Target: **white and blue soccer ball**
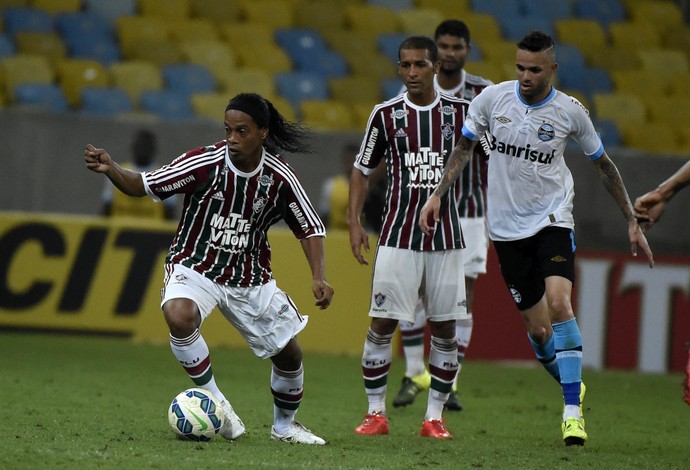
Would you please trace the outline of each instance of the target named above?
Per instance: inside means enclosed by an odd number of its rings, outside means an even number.
[[[224,418],[222,409],[219,401],[211,392],[198,388],[191,388],[180,393],[174,398],[168,409],[168,419],[172,430],[180,439],[196,441],[207,441],[213,438],[220,430]]]

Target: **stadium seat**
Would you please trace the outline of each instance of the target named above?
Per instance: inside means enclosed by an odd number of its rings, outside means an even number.
[[[191,9],[190,0],[138,0],[138,3],[140,14],[144,16],[153,16],[163,18],[172,21],[176,23],[190,17]]]
[[[230,95],[223,93],[194,93],[190,99],[192,108],[196,116],[220,123],[222,123],[224,115],[224,111],[229,101],[234,95]]]
[[[187,40],[202,41],[213,41],[220,40],[220,34],[211,20],[198,18],[180,18],[175,21],[175,27],[169,29],[170,38],[179,43]]]
[[[493,16],[489,14],[469,13],[462,17],[462,19],[467,25],[471,33],[471,42],[481,45],[483,52],[487,50],[487,43],[494,43],[502,40],[502,35],[499,24]]]
[[[241,9],[239,3],[233,1],[193,0],[191,3],[191,17],[203,19],[210,21],[217,26],[223,25],[229,21],[239,21],[241,14]]]
[[[349,103],[365,103],[372,106],[382,101],[381,89],[378,82],[365,75],[361,76],[349,75],[351,76],[336,78],[329,80],[329,85],[330,95],[337,101]]]
[[[665,28],[679,26],[683,24],[683,13],[677,2],[666,0],[656,0],[652,1],[645,1],[627,2],[626,4],[631,21],[635,22],[648,23],[653,25],[657,25],[661,28]]]
[[[625,22],[621,23],[610,23],[608,29],[612,45],[619,49],[631,49],[638,50],[648,48],[657,48],[661,46],[661,35],[655,27],[648,23],[640,23]]]
[[[508,1],[508,2],[501,0],[471,0],[471,8],[474,13],[498,16],[498,12],[500,12],[500,16],[507,18],[516,18],[524,16],[524,9],[521,1]],[[471,28],[470,31],[474,31]]]
[[[353,116],[349,108],[345,103],[334,100],[305,100],[301,102],[300,113],[303,122],[310,128],[317,131],[348,131],[354,128]]]
[[[182,92],[170,90],[144,90],[140,96],[140,108],[144,111],[151,113],[164,120],[169,121],[173,121],[188,120],[194,117],[194,113],[190,98],[190,94],[186,92]]]
[[[20,84],[15,87],[15,103],[19,106],[26,106],[59,113],[63,113],[69,110],[67,101],[62,91],[59,86],[52,84]]]
[[[31,0],[31,6],[34,8],[39,9],[48,13],[53,14],[67,12],[78,12],[81,8],[82,4],[82,0]]]
[[[681,136],[674,127],[664,123],[651,122],[641,126],[636,124],[623,124],[621,127],[621,132],[625,146],[654,154],[677,154],[682,152]]]
[[[80,112],[88,116],[105,117],[111,118],[123,114],[129,113],[134,111],[134,106],[125,90],[118,88],[87,87],[82,90],[80,100],[81,104]]]
[[[381,84],[382,92],[384,100],[387,100],[397,96],[403,91],[404,83],[398,78],[394,79],[387,79],[383,80]]]
[[[517,50],[515,42],[511,41],[498,40],[496,41],[487,41],[482,44],[485,58],[484,60],[498,64],[509,63],[514,67],[516,56],[516,50]]]
[[[117,36],[125,59],[134,58],[141,47],[143,42],[150,44],[163,44],[169,41],[169,37],[168,33],[169,27],[169,23],[162,19],[154,17],[132,16],[126,16],[116,19]]]
[[[0,33],[0,59],[10,56],[14,55],[16,52],[16,48],[12,40],[8,35],[4,33]]]
[[[600,119],[608,119],[614,122],[620,127],[629,123],[641,125],[647,121],[647,113],[644,104],[641,99],[635,95],[631,95],[614,93],[599,93],[593,95],[594,112],[596,117]]]
[[[65,12],[54,15],[55,26],[65,42],[68,46],[82,42],[88,42],[97,37],[99,38],[105,36],[111,38],[111,34],[110,27],[106,21],[95,13],[78,11],[80,12]],[[88,41],[84,40],[88,37]]]
[[[614,22],[623,22],[627,19],[624,7],[619,0],[578,0],[573,3],[573,11],[576,17],[583,19],[587,19],[597,21],[605,27]]]
[[[638,69],[632,70],[615,70],[610,73],[614,86],[615,92],[625,94],[637,94],[656,97],[665,95],[669,92],[670,84],[670,80],[662,80],[659,74],[655,71]],[[640,92],[644,89],[644,93]]]
[[[216,91],[216,81],[212,73],[205,66],[197,64],[171,64],[162,67],[161,71],[167,90],[184,94],[201,93],[208,93]]]
[[[571,44],[560,44],[556,45],[556,61],[558,64],[558,73],[562,75],[570,73],[575,69],[586,67],[586,61],[579,48]]]
[[[230,98],[242,92],[252,92],[265,96],[275,95],[276,89],[272,74],[260,69],[244,68],[240,68],[224,75],[221,81],[221,87],[225,94]]]
[[[224,42],[212,40],[200,40],[193,39],[180,41],[179,47],[185,62],[202,65],[209,69],[218,83],[223,82],[226,76],[231,75],[236,68],[237,60],[231,48]]]
[[[116,41],[110,36],[97,36],[87,41],[78,41],[68,44],[68,50],[70,58],[79,59],[88,59],[97,60],[107,67],[113,63],[120,61],[122,57],[120,49]]]
[[[241,3],[241,10],[247,22],[262,23],[268,25],[271,29],[291,27],[294,26],[294,16],[293,5],[289,2],[281,0],[246,0]]]
[[[525,36],[530,30],[538,30],[543,31],[551,36],[555,36],[555,30],[553,25],[553,21],[545,17],[534,17],[530,16],[514,17],[510,17],[501,15],[496,17],[501,28],[503,38],[509,41],[517,42]]]
[[[447,0],[416,0],[415,5],[416,3],[417,8],[438,10],[444,18],[456,18],[463,19],[471,10],[470,0],[455,0],[451,2]]]
[[[567,89],[579,91],[589,98],[598,93],[608,93],[613,92],[613,83],[607,71],[600,68],[584,68],[580,69],[573,69],[567,74],[562,74],[558,75],[559,82],[560,86]]]
[[[35,84],[54,84],[55,73],[48,59],[43,56],[37,55],[17,54],[0,60],[0,82],[4,87],[4,93],[11,103],[14,99],[14,90],[17,85],[26,83]]]
[[[298,66],[296,71],[300,71],[316,73],[324,76],[327,78],[343,77],[349,74],[349,67],[347,62],[343,56],[336,51],[328,50],[317,54],[312,59],[312,60]]]
[[[233,49],[237,54],[239,63],[244,67],[255,68],[259,68],[271,73],[278,73],[291,71],[293,69],[291,60],[284,51],[278,46],[274,44],[250,44],[245,44]]]
[[[133,16],[137,14],[137,8],[138,0],[119,0],[115,1],[111,0],[82,0],[85,11],[96,14],[106,21],[111,27],[111,31],[115,33],[116,27],[116,20],[121,17]]]
[[[535,19],[542,18],[552,22],[556,20],[572,17],[571,2],[567,1],[539,0],[521,0],[522,8],[525,16]],[[494,10],[497,12],[502,10]]]
[[[288,100],[280,96],[276,95],[270,95],[268,96],[264,96],[264,98],[269,100],[286,120],[292,122],[297,122],[298,118],[297,114],[296,109]]]
[[[382,7],[387,8],[393,11],[412,10],[415,6],[414,0],[366,0],[366,3],[370,5]]]
[[[67,49],[60,36],[52,32],[34,32],[20,31],[16,33],[15,40],[19,53],[41,55],[45,57],[50,61],[52,66],[67,56]]]
[[[647,49],[638,51],[641,62],[642,68],[651,71],[655,72],[662,77],[669,78],[674,75],[690,71],[687,57],[681,50],[661,49]]]
[[[690,72],[685,72],[676,74],[669,79],[668,86],[668,91],[671,96],[682,97],[690,97],[690,87],[687,85],[690,84]]]
[[[609,71],[620,70],[632,70],[639,69],[641,65],[640,59],[637,50],[629,48],[622,49],[608,46],[602,47],[590,50],[586,55],[587,61],[590,66],[595,67],[603,68]]]
[[[690,127],[690,114],[687,113],[690,108],[690,100],[686,97],[670,96],[668,97],[660,97],[654,100],[649,100],[647,110],[651,121],[665,123],[670,126],[685,128]]]
[[[554,26],[559,43],[564,44],[569,44],[577,46],[585,57],[588,57],[588,53],[599,48],[607,46],[608,42],[605,30],[597,20],[582,18],[572,18],[570,19],[561,19],[554,22]]]
[[[10,7],[2,10],[2,14],[5,32],[14,38],[18,31],[35,32],[44,32],[49,33],[53,31],[53,20],[49,14],[42,10],[25,7]]]
[[[346,11],[346,22],[350,29],[357,31],[364,31],[372,33],[385,33],[398,32],[400,28],[398,17],[385,7],[363,4],[353,4],[347,5]]]
[[[150,38],[141,38],[138,42],[136,47],[130,50],[130,54],[123,57],[126,59],[150,62],[160,67],[172,64],[180,63],[184,61],[184,56],[182,51],[178,45],[169,40],[161,40]]]
[[[600,135],[603,144],[605,148],[620,147],[623,143],[621,134],[615,122],[608,119],[600,119],[594,118],[593,122],[595,129]]]
[[[269,28],[266,24],[260,23],[230,23],[224,25],[220,28],[222,35],[228,42],[230,47],[236,50],[248,45],[257,46],[269,46],[276,45],[273,33],[273,29]]]
[[[98,61],[85,59],[70,59],[59,62],[57,69],[57,79],[70,106],[77,108],[80,104],[81,90],[86,87],[105,87],[109,85],[109,76],[107,71],[103,65]]]
[[[279,95],[291,103],[291,104],[297,110],[302,100],[324,100],[329,98],[327,82],[323,76],[306,72],[284,72],[276,75],[275,80],[276,87]]]
[[[296,5],[295,10],[295,18],[296,26],[304,28],[312,28],[317,30],[322,33],[330,31],[340,31],[345,27],[346,17],[346,3],[339,0],[304,0]]]
[[[466,63],[465,68],[469,73],[483,77],[495,83],[498,83],[505,80],[515,79],[515,75],[514,73],[509,76],[506,75],[504,68],[500,65],[492,62],[482,61],[472,61]]]
[[[445,18],[438,10],[432,9],[414,8],[416,9],[405,9],[398,11],[399,22],[402,31],[408,35],[421,35],[432,36],[436,28]]]
[[[154,64],[148,62],[138,61],[123,61],[111,65],[109,71],[112,85],[125,91],[132,103],[138,103],[140,93],[144,90],[150,89],[159,90],[163,88],[163,79],[159,68]]]
[[[278,45],[280,45],[287,54],[293,63],[300,69],[302,69],[319,56],[327,51],[328,47],[325,40],[316,30],[309,28],[280,28],[274,31],[274,37]]]
[[[379,50],[384,56],[391,60],[393,64],[397,64],[399,57],[399,48],[401,44],[409,35],[405,33],[384,33],[379,35],[377,42]]]

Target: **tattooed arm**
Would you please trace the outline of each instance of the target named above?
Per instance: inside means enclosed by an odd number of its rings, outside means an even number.
[[[628,223],[628,231],[632,255],[637,256],[638,247],[642,248],[646,255],[652,268],[654,264],[652,251],[636,219],[632,204],[620,174],[616,166],[605,152],[599,159],[593,161],[599,173],[604,186],[611,195],[620,209]]]
[[[440,200],[441,196],[447,192],[451,185],[459,176],[469,161],[473,153],[477,141],[471,141],[462,135],[459,141],[452,151],[446,164],[440,181],[430,197],[424,205],[421,211],[419,222],[419,226],[425,234],[431,233],[434,229],[435,223],[439,221]],[[433,224],[429,224],[429,218],[430,214],[433,218]]]

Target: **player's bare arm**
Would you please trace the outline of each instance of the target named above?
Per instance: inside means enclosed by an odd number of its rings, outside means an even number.
[[[600,174],[604,186],[614,199],[628,223],[628,231],[632,255],[637,257],[638,247],[643,249],[649,261],[650,267],[654,266],[653,254],[644,234],[636,219],[632,204],[620,174],[616,166],[605,152],[602,156],[594,162]]]
[[[650,229],[654,224],[660,220],[667,205],[674,195],[690,183],[690,161],[688,161],[668,179],[660,184],[657,188],[637,198],[634,206],[637,219],[643,226],[644,231]]]
[[[367,266],[368,262],[362,253],[362,247],[367,254],[370,250],[368,235],[361,223],[361,216],[368,191],[368,176],[363,174],[359,169],[353,167],[350,178],[349,191],[348,224],[351,249],[354,256],[360,264]]]
[[[325,278],[325,258],[324,237],[318,236],[314,236],[301,240],[301,244],[310,267],[312,275],[312,290],[316,300],[315,304],[322,309],[327,308],[330,304],[335,290],[328,283]]]
[[[452,151],[445,166],[439,183],[428,200],[422,208],[419,221],[419,225],[423,232],[427,235],[433,231],[435,225],[429,224],[429,216],[432,216],[434,224],[439,221],[440,200],[441,196],[446,193],[452,184],[459,176],[469,161],[476,145],[476,141],[472,141],[462,136],[457,144]]]
[[[88,169],[97,173],[102,173],[106,175],[117,189],[130,196],[142,197],[146,195],[146,191],[144,187],[143,181],[140,173],[123,168],[113,160],[105,149],[99,148],[95,148],[92,144],[87,144],[84,152],[85,162]]]

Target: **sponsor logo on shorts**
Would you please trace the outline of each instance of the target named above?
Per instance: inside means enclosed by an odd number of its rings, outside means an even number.
[[[280,316],[287,312],[289,308],[290,307],[286,304],[283,304],[279,310],[278,309],[277,315]]]
[[[466,299],[461,299],[463,300],[458,301],[457,306],[462,307],[467,307],[467,303]]]
[[[174,284],[186,284],[187,276],[183,274],[176,274],[174,278]]]
[[[516,303],[520,303],[522,300],[521,294],[514,288],[512,286],[509,290],[515,302]]]

